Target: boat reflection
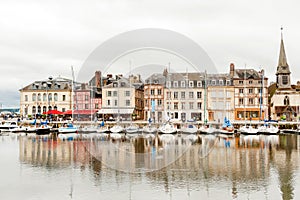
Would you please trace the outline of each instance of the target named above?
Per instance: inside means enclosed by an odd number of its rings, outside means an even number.
[[[70,166],[78,167],[82,170],[91,169],[94,174],[96,184],[102,181],[104,172],[106,177],[115,177],[119,183],[123,181],[124,172],[131,172],[130,179],[134,182],[146,178],[147,182],[155,187],[163,185],[166,193],[170,193],[175,188],[187,187],[187,192],[203,190],[212,192],[218,188],[226,188],[231,184],[231,198],[245,198],[248,191],[265,190],[268,194],[271,174],[276,171],[282,199],[294,199],[295,182],[293,178],[300,165],[299,136],[295,135],[243,136],[236,138],[219,137],[215,135],[202,135],[191,138],[177,135],[167,136],[148,135],[138,134],[137,136],[122,140],[114,140],[108,137],[102,137],[95,135],[92,139],[76,140],[71,141],[35,138],[31,138],[24,136],[19,136],[19,156],[22,163],[48,168],[50,170],[65,168]],[[141,176],[142,171],[145,175]]]

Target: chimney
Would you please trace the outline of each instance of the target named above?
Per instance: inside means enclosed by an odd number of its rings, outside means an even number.
[[[234,63],[230,63],[230,76],[233,77],[234,75],[235,68]]]
[[[98,88],[102,87],[101,86],[101,71],[96,71],[95,74],[95,86]]]

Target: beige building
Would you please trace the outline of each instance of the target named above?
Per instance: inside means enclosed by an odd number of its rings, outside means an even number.
[[[119,77],[121,79],[116,80],[102,88],[102,95],[103,99],[102,104],[102,109],[97,113],[103,114],[105,119],[109,119],[111,117],[114,119],[126,120],[128,121],[132,119],[143,119],[143,102],[144,104],[143,96],[144,98],[143,89],[143,84],[140,79],[140,76],[130,76],[130,78]]]
[[[207,115],[206,119],[210,122],[223,123],[225,117],[231,121],[235,120],[234,119],[234,89],[232,80],[229,74],[209,74],[208,73],[206,82],[207,84]]]
[[[63,112],[71,109],[72,101],[72,80],[65,78],[60,77],[54,78],[51,77],[48,79],[34,82],[30,84],[19,90],[20,92],[20,115],[24,117],[28,117],[42,114],[47,111],[52,110],[58,110]]]
[[[235,104],[234,109],[235,107],[234,113],[235,117],[233,118],[237,121],[243,120],[250,121],[248,120],[257,121],[267,119],[268,113],[268,78],[264,76],[264,70],[257,71],[253,69],[235,69],[234,64],[230,64],[230,75],[232,76],[234,88],[234,100]]]

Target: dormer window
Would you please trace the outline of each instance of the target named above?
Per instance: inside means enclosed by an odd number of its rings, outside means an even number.
[[[185,81],[181,81],[181,87],[184,88],[185,86]]]
[[[178,82],[176,81],[174,81],[173,84],[174,87],[178,87]]]
[[[194,87],[194,82],[193,81],[189,81],[189,87]]]
[[[197,81],[197,87],[202,87],[202,81]]]

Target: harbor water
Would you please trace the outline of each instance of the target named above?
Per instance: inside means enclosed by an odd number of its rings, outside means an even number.
[[[77,139],[71,138],[58,138],[30,136],[25,134],[10,134],[0,137],[0,199],[102,199],[144,199],[260,199],[300,199],[300,135],[267,135],[231,137],[216,135],[200,135],[194,136],[178,135],[163,136],[138,134],[119,138],[113,138],[108,135],[100,134],[91,134],[81,135]]]

